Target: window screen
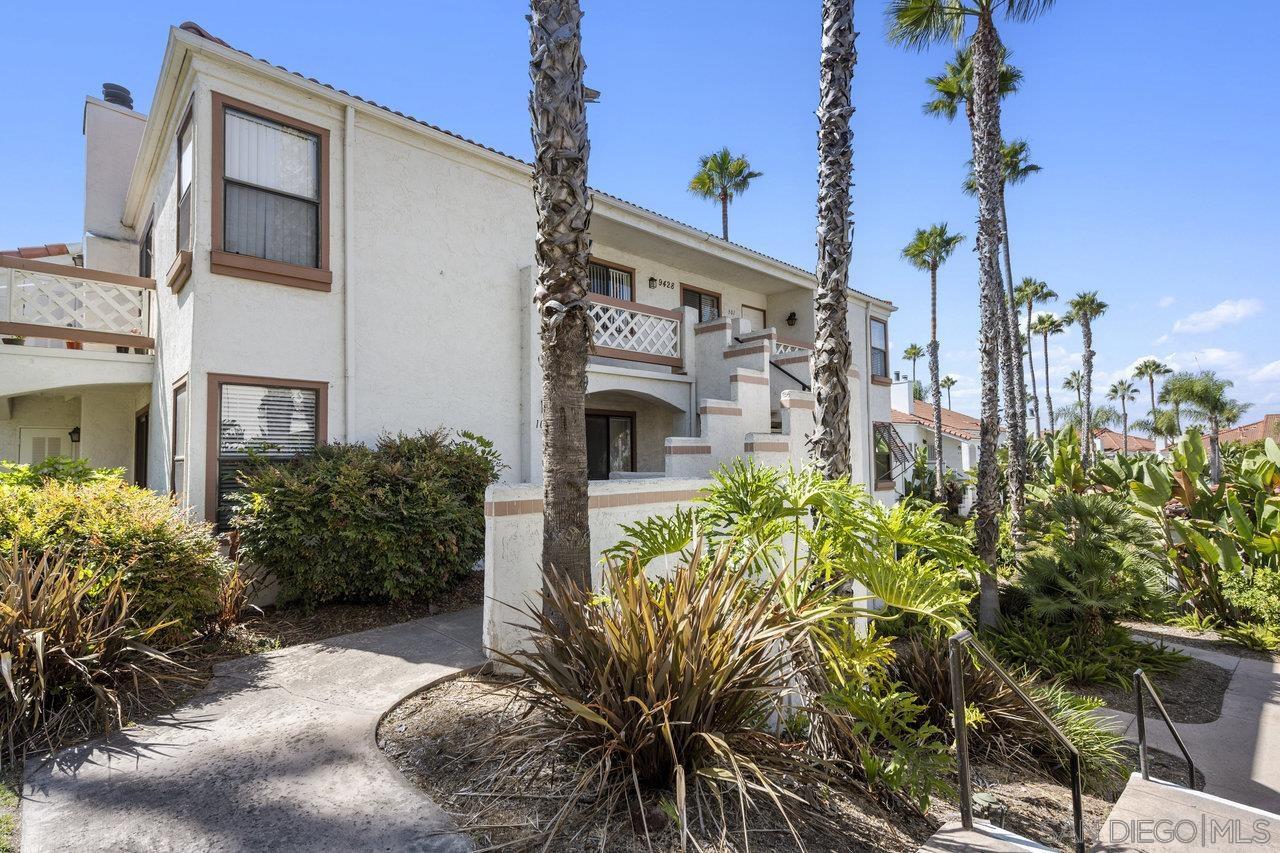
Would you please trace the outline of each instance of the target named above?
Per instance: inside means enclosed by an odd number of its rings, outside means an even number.
[[[634,300],[633,277],[631,272],[607,266],[597,262],[590,262],[589,267],[589,283],[591,293],[628,301]]]
[[[226,109],[224,116],[224,249],[229,252],[305,266],[318,267],[320,179],[319,158],[320,144],[315,135],[233,109]]]
[[[870,322],[871,352],[871,372],[872,376],[888,377],[887,335],[887,324],[882,320],[872,318]]]

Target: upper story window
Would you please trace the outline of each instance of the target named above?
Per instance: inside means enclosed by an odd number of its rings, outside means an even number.
[[[138,275],[145,278],[153,277],[154,249],[153,239],[154,233],[154,224],[153,220],[148,220],[139,245],[139,252]]]
[[[693,308],[698,311],[698,322],[706,322],[717,319],[721,312],[720,295],[711,292],[699,290],[686,285],[682,287],[682,306]]]
[[[215,92],[212,96],[213,110],[212,153],[211,270],[216,273],[322,291],[330,290],[333,276],[329,269],[329,203],[329,130]]]
[[[225,110],[224,249],[229,252],[304,266],[319,266],[319,142],[316,135],[234,109]]]
[[[626,301],[634,301],[634,270],[593,260],[589,264],[589,287],[592,294],[605,296]]]
[[[194,124],[189,113],[182,125],[178,135],[178,154],[177,177],[178,196],[177,215],[177,251],[189,251],[191,247],[192,194],[194,160]]]
[[[882,319],[870,318],[870,372],[872,377],[888,378],[888,353],[887,322]]]

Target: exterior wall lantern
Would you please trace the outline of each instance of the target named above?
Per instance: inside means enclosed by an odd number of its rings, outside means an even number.
[[[656,289],[657,283],[656,276],[649,276],[648,282],[650,289]]]
[[[69,431],[68,435],[72,444],[79,444],[81,439],[81,428],[78,425]]]
[[[797,322],[797,315],[795,311],[791,311],[785,319],[786,324],[789,326],[795,326]]]

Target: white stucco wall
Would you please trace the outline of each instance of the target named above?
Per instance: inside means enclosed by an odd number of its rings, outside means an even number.
[[[125,239],[132,239],[132,231],[122,224],[125,196],[133,166],[146,124],[146,115],[88,96],[84,107],[83,130],[85,141],[85,160],[84,229],[86,233]],[[123,273],[129,270],[112,270]]]
[[[0,401],[0,461],[19,462],[19,443],[21,428],[31,428],[68,430],[80,424],[80,400],[77,396],[58,394],[40,394],[23,396]]]

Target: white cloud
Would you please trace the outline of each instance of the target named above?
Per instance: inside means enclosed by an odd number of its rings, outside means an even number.
[[[1213,347],[1193,351],[1169,353],[1163,360],[1176,370],[1189,369],[1208,369],[1217,368],[1233,371],[1243,370],[1247,360],[1242,352]]]
[[[1171,296],[1166,296],[1157,301],[1158,308],[1166,309],[1172,306],[1176,301],[1175,297]]]
[[[1255,382],[1261,382],[1280,381],[1280,360],[1276,360],[1262,367],[1250,374],[1249,379]]]
[[[1161,345],[1168,342],[1170,336],[1166,334],[1167,335],[1162,335],[1153,342],[1157,345]]]
[[[1208,310],[1193,313],[1175,322],[1173,329],[1173,333],[1195,333],[1212,331],[1227,325],[1239,322],[1262,311],[1263,305],[1259,299],[1246,299],[1224,300]]]

